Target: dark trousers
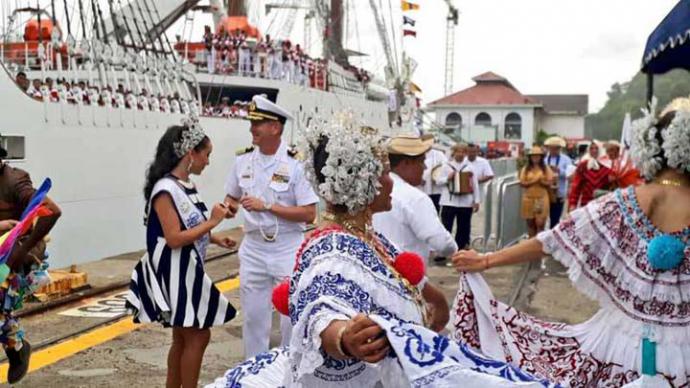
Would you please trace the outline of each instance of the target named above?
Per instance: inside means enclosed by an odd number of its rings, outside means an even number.
[[[441,219],[444,226],[449,233],[452,233],[453,227],[457,219],[457,227],[455,236],[455,240],[460,250],[469,246],[471,229],[471,221],[473,213],[473,208],[461,207],[444,206],[441,210]]]
[[[554,228],[559,222],[563,211],[564,205],[564,201],[562,198],[558,198],[555,202],[550,204],[550,228]]]
[[[440,210],[440,202],[441,194],[430,194],[429,196],[433,203],[437,213],[438,214]]]

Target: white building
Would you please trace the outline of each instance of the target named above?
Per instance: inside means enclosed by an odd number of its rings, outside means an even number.
[[[518,141],[527,146],[533,144],[537,131],[542,130],[550,134],[555,133],[567,138],[584,138],[585,118],[588,108],[588,95],[523,95],[505,78],[492,72],[488,72],[473,78],[476,85],[427,104],[427,111],[434,112],[439,125],[460,135],[463,140],[483,144],[489,141],[501,140]]]

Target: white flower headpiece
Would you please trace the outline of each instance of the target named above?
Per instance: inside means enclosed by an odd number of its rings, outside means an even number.
[[[191,119],[183,119],[183,125],[187,128],[182,131],[181,140],[173,143],[175,155],[179,158],[184,157],[188,152],[196,147],[206,136],[206,135],[199,125],[197,120]]]
[[[306,129],[300,151],[305,157],[305,168],[307,175],[320,196],[331,204],[345,206],[350,214],[355,214],[364,210],[372,203],[380,188],[379,178],[383,172],[385,153],[381,137],[376,130],[362,125],[355,118],[351,111],[336,112],[329,122],[318,122]],[[319,183],[314,166],[314,152],[321,142],[328,140],[324,151],[329,155],[321,172],[325,179],[323,183]]]
[[[675,117],[667,127],[661,130],[662,145],[658,139],[658,120],[656,116],[657,99],[654,97],[648,109],[642,109],[643,117],[633,122],[633,143],[631,149],[631,156],[635,165],[646,179],[650,180],[660,172],[665,162],[668,167],[690,173],[690,99],[685,98],[674,100],[662,113],[661,117],[670,111],[675,111]]]

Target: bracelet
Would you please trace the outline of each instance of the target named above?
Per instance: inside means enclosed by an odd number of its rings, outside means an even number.
[[[352,358],[352,356],[345,351],[343,346],[342,345],[343,337],[345,332],[347,328],[347,324],[344,324],[338,331],[336,335],[336,349],[339,355],[344,358]]]
[[[484,270],[488,270],[490,267],[489,259],[489,255],[485,255],[484,258]]]

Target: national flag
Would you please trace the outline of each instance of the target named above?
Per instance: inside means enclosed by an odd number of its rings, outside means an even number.
[[[6,263],[18,238],[27,233],[37,218],[47,216],[52,214],[50,210],[41,204],[43,200],[46,196],[52,185],[51,181],[48,177],[34,194],[31,200],[25,209],[18,223],[9,231],[0,237],[0,264]]]
[[[420,87],[413,82],[410,82],[409,85],[409,90],[413,93],[421,93],[422,91]]]
[[[419,8],[419,6],[420,5],[409,2],[402,0],[401,3],[402,12],[403,11],[407,11],[418,10]]]
[[[416,22],[415,20],[409,17],[405,16],[403,16],[403,23],[404,25],[407,24],[413,27],[415,26]]]
[[[412,30],[405,29],[404,31],[403,29],[403,36],[409,36],[416,37],[416,31]]]

